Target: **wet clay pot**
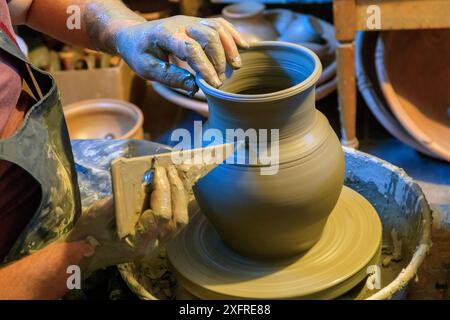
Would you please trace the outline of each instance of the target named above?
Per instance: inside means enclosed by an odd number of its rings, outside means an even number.
[[[329,214],[339,198],[344,179],[344,161],[342,148],[337,137],[324,115],[315,109],[315,85],[321,74],[321,65],[317,56],[310,50],[298,45],[282,42],[260,42],[252,45],[250,49],[242,52],[243,67],[233,72],[220,89],[213,88],[202,79],[197,78],[199,85],[207,97],[210,113],[207,127],[219,129],[226,138],[226,129],[279,129],[279,139],[270,141],[268,151],[273,143],[279,143],[279,156],[278,171],[271,175],[261,175],[262,164],[238,164],[222,163],[197,183],[193,190],[200,207],[225,243],[235,251],[243,255],[255,258],[267,258],[293,256],[311,248],[319,239]]]

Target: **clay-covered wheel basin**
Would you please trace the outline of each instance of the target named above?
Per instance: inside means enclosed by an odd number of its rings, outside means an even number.
[[[394,31],[385,33],[379,38],[377,46],[376,65],[378,76],[383,93],[393,113],[409,133],[422,145],[430,151],[446,161],[450,161],[450,57],[450,30],[430,30]]]
[[[381,267],[381,289],[369,290],[364,283],[344,295],[339,299],[405,299],[409,288],[409,284],[414,278],[430,247],[431,217],[431,211],[425,196],[417,183],[402,170],[385,161],[359,151],[344,147],[346,172],[345,177],[345,185],[360,193],[375,207],[383,225],[383,247],[392,248],[392,235],[393,229],[398,233],[402,242],[402,259],[385,267]],[[153,262],[146,261],[123,264],[118,267],[123,278],[132,291],[141,299],[158,299],[158,295],[148,276],[161,270],[160,265],[154,266]],[[183,299],[196,298],[182,291],[175,291],[176,299]],[[75,157],[85,148],[81,144],[78,148],[74,143]],[[127,156],[139,156],[144,154],[127,153]],[[143,141],[139,143],[147,145],[149,141]],[[127,150],[137,150],[136,146]],[[151,149],[146,146],[143,150]]]
[[[112,99],[94,99],[82,101],[68,105],[64,107],[64,112],[69,133],[70,139],[143,139],[143,115],[141,110],[131,103],[124,101]]]

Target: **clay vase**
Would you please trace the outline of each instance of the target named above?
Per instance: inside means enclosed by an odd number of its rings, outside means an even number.
[[[242,52],[243,67],[233,72],[219,90],[214,88],[198,77],[197,82],[207,97],[210,113],[207,127],[219,130],[226,139],[226,129],[279,129],[279,139],[268,144],[279,143],[278,173],[271,175],[261,175],[262,164],[242,164],[222,163],[203,178],[194,187],[194,192],[200,208],[226,244],[239,254],[255,258],[269,258],[294,256],[310,248],[319,240],[328,216],[337,202],[343,185],[344,171],[344,160],[341,145],[325,116],[315,108],[315,85],[321,74],[321,64],[319,59],[311,50],[298,45],[282,42],[259,42],[252,45],[250,49]]]
[[[277,40],[278,35],[272,24],[264,18],[263,13],[265,9],[264,5],[260,3],[247,1],[226,6],[222,11],[222,16],[227,20],[232,23],[235,27],[249,43],[254,42],[268,40]]]

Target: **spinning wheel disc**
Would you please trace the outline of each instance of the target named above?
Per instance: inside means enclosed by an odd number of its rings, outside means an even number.
[[[224,244],[212,226],[202,214],[196,214],[189,225],[168,246],[168,256],[180,284],[195,296],[205,299],[330,299],[338,297],[363,280],[367,275],[366,271],[368,266],[377,263],[380,255],[382,232],[381,222],[375,210],[367,200],[358,193],[344,186],[338,202],[329,217],[321,238],[311,249],[299,256],[280,260],[256,260],[238,255]]]

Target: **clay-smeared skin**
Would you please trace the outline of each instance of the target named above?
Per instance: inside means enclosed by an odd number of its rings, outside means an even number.
[[[169,178],[168,180],[166,169],[162,167],[156,167],[154,171],[154,180],[153,184],[154,186],[154,190],[151,195],[151,207],[154,212],[161,218],[169,220],[172,215],[172,211],[171,196]]]
[[[182,225],[186,225],[189,219],[187,210],[188,206],[188,199],[186,191],[175,167],[176,166],[169,166],[168,171],[168,175],[170,180],[170,184],[172,203],[172,210],[174,219],[177,223],[181,223]]]
[[[153,186],[154,189],[150,198],[150,207],[153,211],[159,222],[161,231],[160,238],[165,239],[167,235],[171,235],[176,229],[187,225],[189,219],[188,212],[188,195],[187,191],[184,187],[183,183],[175,166],[170,166],[167,168],[156,166],[155,171]]]
[[[141,76],[147,79],[158,81],[170,86],[187,90],[191,93],[195,93],[198,89],[193,75],[186,70],[167,62],[170,54],[174,55],[180,59],[188,62],[191,68],[202,76],[209,83],[215,87],[219,87],[225,77],[226,61],[234,68],[239,68],[241,63],[237,46],[247,49],[248,45],[230,23],[220,18],[214,19],[205,19],[183,16],[176,16],[152,22],[148,22],[125,7],[121,1],[115,0],[102,3],[96,2],[88,5],[85,12],[85,24],[93,43],[97,44],[98,49],[115,54],[120,54],[131,67]]]
[[[152,193],[150,199],[150,208],[142,213],[135,227],[134,233],[121,240],[117,235],[114,211],[114,202],[111,196],[97,202],[82,215],[65,241],[75,241],[89,238],[97,247],[93,256],[85,258],[82,263],[83,275],[88,276],[91,272],[104,267],[137,260],[150,256],[160,244],[164,244],[188,223],[188,190],[184,188],[183,176],[180,177],[176,166],[160,167],[156,162]],[[183,170],[179,171],[183,174]]]

